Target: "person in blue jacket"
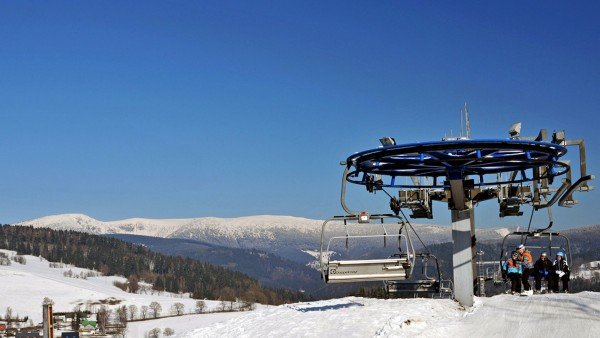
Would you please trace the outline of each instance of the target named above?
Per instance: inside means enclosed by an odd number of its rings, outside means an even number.
[[[548,258],[546,253],[542,252],[539,259],[535,262],[534,267],[535,288],[535,292],[538,293],[541,291],[541,282],[544,278],[547,282],[549,292],[554,289],[554,274],[555,276],[554,268],[552,262]]]

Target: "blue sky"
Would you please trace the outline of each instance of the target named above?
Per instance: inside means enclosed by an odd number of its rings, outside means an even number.
[[[63,2],[16,1],[0,3],[0,157],[0,222],[9,223],[50,214],[81,212],[104,221],[132,217],[167,218],[214,216],[227,217],[261,214],[280,214],[322,219],[339,213],[340,161],[354,152],[376,147],[380,136],[395,136],[399,143],[436,140],[460,128],[459,110],[465,101],[469,103],[473,138],[506,138],[509,125],[521,120],[524,134],[535,135],[541,128],[565,130],[568,137],[586,139],[589,172],[598,171],[600,84],[600,5],[596,2],[461,2],[239,1],[145,1]],[[561,226],[598,224],[597,192],[576,195],[582,204],[572,209],[554,210],[555,222]],[[527,224],[529,217],[498,219],[496,202],[490,201],[476,208],[478,226]],[[387,211],[387,199],[382,194],[357,198],[356,203]],[[449,223],[449,213],[444,205],[437,205],[433,223]],[[538,212],[533,220],[546,223],[546,215]]]

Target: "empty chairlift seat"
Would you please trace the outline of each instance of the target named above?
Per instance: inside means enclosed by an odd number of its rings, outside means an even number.
[[[325,270],[325,282],[330,283],[355,282],[370,281],[403,280],[410,277],[410,263],[407,256],[402,257],[397,257],[382,259],[358,260],[334,260],[330,261]]]

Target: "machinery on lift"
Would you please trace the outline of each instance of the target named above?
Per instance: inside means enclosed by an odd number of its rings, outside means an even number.
[[[378,259],[331,260],[329,243],[325,246],[325,233],[327,225],[333,221],[351,222],[366,226],[373,222],[396,218],[414,231],[401,209],[410,209],[412,218],[433,218],[432,201],[445,202],[451,211],[452,225],[454,280],[454,297],[464,306],[473,306],[473,287],[476,283],[474,206],[482,201],[498,199],[500,217],[523,215],[520,206],[527,204],[537,210],[550,207],[558,202],[558,206],[569,207],[577,203],[572,197],[575,191],[587,191],[593,188],[586,184],[593,176],[586,173],[584,140],[566,140],[564,132],[556,130],[552,135],[552,140],[548,142],[546,130],[542,130],[537,137],[520,137],[521,123],[512,126],[509,132],[510,139],[488,140],[471,140],[467,121],[467,137],[433,142],[397,145],[394,138],[386,137],[380,139],[382,146],[353,154],[340,163],[345,167],[342,177],[341,203],[346,215],[333,217],[322,225],[320,258],[323,280],[328,283],[364,281],[384,281],[388,290],[393,291],[405,288],[436,290],[442,278],[427,277],[416,281],[412,286],[408,281],[414,273],[417,258],[436,261],[430,252],[416,253],[407,234],[389,234],[384,231],[380,238],[394,237],[407,239],[406,252]],[[366,211],[353,211],[345,204],[347,182],[364,186],[368,192],[384,191],[390,198],[390,208],[394,214],[379,214],[371,215]],[[570,162],[561,158],[567,153],[567,146],[578,146],[580,175],[573,184]],[[352,236],[348,233],[342,237],[334,237],[329,241],[357,239],[367,235]],[[559,187],[554,187],[555,177],[566,175]],[[385,189],[398,189],[397,193],[391,194]],[[529,239],[537,235],[524,234]],[[411,178],[409,182],[398,178]],[[543,231],[538,236],[546,236]]]

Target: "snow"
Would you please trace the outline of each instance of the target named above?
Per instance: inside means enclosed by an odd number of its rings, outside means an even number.
[[[212,313],[187,315],[157,319],[133,322],[128,323],[127,329],[126,333],[128,337],[144,337],[147,332],[155,328],[159,328],[163,332],[165,328],[171,328],[177,334],[192,330],[199,327],[210,326],[241,316],[239,312],[225,312],[223,313]]]
[[[385,337],[400,330],[412,336],[422,334],[432,325],[449,324],[462,315],[462,311],[456,302],[449,300],[417,299],[391,300],[382,300],[353,297],[287,305],[256,310],[250,313],[242,314],[237,318],[181,334],[179,337],[278,337],[286,336],[293,337],[371,337],[376,336]],[[430,317],[431,312],[440,315],[437,317]]]
[[[113,285],[114,281],[124,282],[126,278],[114,276],[79,278],[66,277],[62,274],[70,270],[76,275],[89,270],[68,266],[61,268],[50,268],[48,261],[42,258],[28,255],[24,255],[26,262],[25,266],[13,261],[10,266],[0,265],[0,311],[4,311],[6,307],[11,307],[14,314],[18,314],[22,317],[27,316],[37,323],[42,321],[42,302],[45,297],[51,298],[55,303],[53,308],[55,312],[72,311],[74,307],[81,304],[82,308],[98,306],[100,302],[111,299],[118,301],[118,305],[112,306],[113,310],[118,306],[135,304],[138,308],[144,305],[148,306],[151,302],[156,301],[162,305],[162,315],[168,314],[172,304],[179,302],[184,304],[186,312],[194,311],[196,300],[187,296],[165,292],[158,293],[136,294],[125,292]],[[218,307],[219,301],[206,301],[206,309],[212,309]],[[0,249],[4,253],[10,257],[16,255],[14,251]]]
[[[523,297],[508,295],[501,295],[489,298],[483,298],[483,305],[469,316],[449,327],[445,334],[449,336],[464,336],[469,335],[475,337],[516,337],[520,336],[531,337],[597,337],[600,330],[600,293],[588,292],[584,292],[577,294],[560,294],[538,295],[530,297]]]
[[[177,235],[179,233],[196,232],[200,233],[208,229],[225,238],[249,237],[262,238],[274,238],[274,233],[278,230],[295,231],[299,233],[312,233],[320,229],[321,221],[308,219],[299,217],[266,215],[250,216],[234,218],[217,218],[213,217],[178,219],[158,219],[136,218],[105,222],[95,219],[83,214],[63,214],[47,216],[21,222],[16,225],[30,225],[34,227],[47,227],[57,230],[71,230],[99,234],[129,234],[168,238],[169,237],[182,237]]]
[[[527,297],[501,295],[488,298],[476,298],[474,307],[466,310],[454,301],[446,299],[407,299],[383,300],[351,297],[306,303],[293,304],[259,309],[249,313],[239,313],[237,318],[200,327],[189,332],[177,333],[177,337],[306,337],[545,337],[571,336],[576,337],[595,337],[600,330],[600,293],[585,292],[578,294],[552,294]]]
[[[507,235],[512,232],[512,231],[507,228],[500,228],[495,230],[497,234],[501,236],[501,237],[505,237]]]
[[[577,277],[585,279],[600,278],[600,261],[593,261],[591,262],[585,263],[580,265],[578,270],[576,273]]]

